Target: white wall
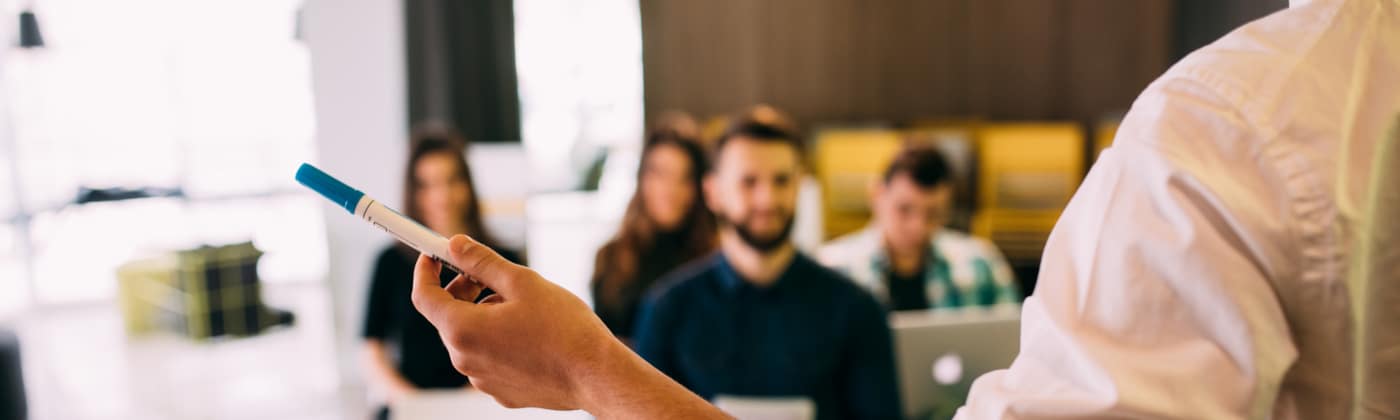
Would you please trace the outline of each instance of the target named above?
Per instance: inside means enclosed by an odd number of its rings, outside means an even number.
[[[642,47],[639,5],[637,0],[514,0],[515,54],[521,106],[522,140],[531,161],[531,184],[538,191],[560,191],[576,187],[598,148],[613,145],[628,146],[641,144],[643,125]]]
[[[310,50],[317,122],[317,164],[371,195],[395,203],[401,195],[400,179],[406,154],[406,98],[401,1],[396,0],[307,0],[303,13],[303,37]],[[324,207],[329,243],[329,285],[332,295],[342,377],[351,385],[360,383],[358,336],[369,275],[374,257],[390,241],[382,233],[367,226],[342,210],[328,204]]]

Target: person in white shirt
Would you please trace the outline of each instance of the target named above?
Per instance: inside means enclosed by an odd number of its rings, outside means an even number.
[[[870,225],[861,230],[838,238],[820,248],[816,255],[820,262],[848,276],[856,283],[869,290],[892,311],[983,306],[1020,302],[1020,296],[1012,271],[993,243],[945,227],[953,202],[954,182],[948,164],[937,150],[929,146],[911,145],[899,151],[869,191],[873,217]]]
[[[986,374],[975,382],[959,418],[1260,418],[1299,419],[1400,418],[1400,250],[1397,138],[1385,134],[1400,118],[1400,0],[1313,0],[1253,22],[1185,58],[1146,89],[1126,116],[1113,145],[1100,158],[1060,219],[1047,245],[1036,293],[1023,304],[1021,353],[1009,369]],[[583,303],[563,289],[460,236],[453,239],[454,260],[480,282],[501,293],[482,306],[469,303],[475,289],[466,282],[438,287],[435,262],[419,259],[414,303],[440,331],[457,367],[484,391],[510,406],[582,408],[602,418],[721,418],[725,415],[649,367],[609,334]]]
[[[1187,56],[1146,89],[1126,116],[1111,147],[1102,154],[1071,201],[1047,242],[1036,293],[1023,303],[1021,353],[1009,369],[988,374],[974,382],[962,418],[1030,418],[1054,415],[1222,418],[1331,419],[1347,417],[1353,401],[1353,332],[1347,271],[1357,213],[1352,207],[1368,189],[1375,151],[1400,109],[1400,2],[1317,0],[1262,18]]]

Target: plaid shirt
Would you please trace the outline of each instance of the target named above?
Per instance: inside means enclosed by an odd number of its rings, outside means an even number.
[[[1010,302],[1019,302],[1021,295],[1016,285],[1012,271],[997,248],[988,241],[949,229],[942,229],[931,241],[929,260],[933,263],[924,270],[927,299],[932,308],[954,308],[970,306],[986,306]],[[890,303],[885,277],[889,271],[889,265],[880,232],[876,227],[870,226],[860,231],[841,237],[821,247],[817,254],[819,262],[846,275],[857,284],[867,289],[885,304]]]

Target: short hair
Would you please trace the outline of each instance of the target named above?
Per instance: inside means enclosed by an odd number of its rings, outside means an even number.
[[[921,145],[914,145],[906,147],[897,154],[885,171],[883,177],[883,182],[887,184],[900,174],[906,174],[920,187],[925,189],[932,188],[945,183],[951,184],[953,180],[948,164],[939,151],[933,147]]]
[[[735,138],[746,138],[762,142],[773,142],[786,144],[792,146],[797,153],[800,161],[804,151],[804,147],[800,131],[795,123],[783,113],[775,108],[765,105],[760,105],[751,108],[733,117],[730,123],[718,138],[713,141],[711,162],[717,164],[719,155],[727,144]]]

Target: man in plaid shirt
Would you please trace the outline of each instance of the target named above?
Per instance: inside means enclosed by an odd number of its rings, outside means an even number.
[[[954,187],[947,163],[934,148],[912,146],[900,152],[886,170],[880,182],[872,188],[872,208],[875,218],[867,228],[837,239],[818,250],[818,258],[823,264],[842,272],[884,302],[891,311],[995,305],[999,303],[1019,302],[1020,298],[1012,272],[999,251],[988,241],[943,227],[952,204]]]

